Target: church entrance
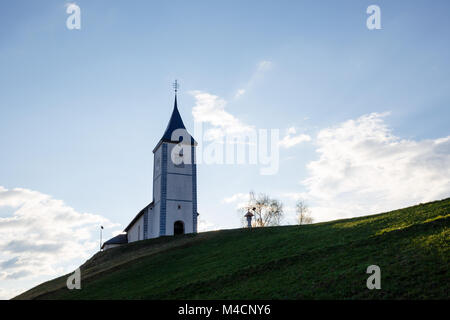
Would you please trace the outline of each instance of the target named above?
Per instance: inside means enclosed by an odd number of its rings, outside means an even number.
[[[184,234],[184,223],[181,221],[176,221],[174,224],[174,235],[179,235]]]

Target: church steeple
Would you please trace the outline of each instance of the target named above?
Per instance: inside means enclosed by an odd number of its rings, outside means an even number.
[[[177,95],[175,94],[174,106],[172,114],[166,129],[161,140],[170,142],[172,137],[172,133],[177,129],[186,129],[185,127],[177,106]]]
[[[191,135],[187,131],[180,114],[178,109],[177,102],[177,93],[179,86],[178,82],[176,80],[173,85],[175,92],[174,105],[171,117],[164,133],[162,137],[152,152],[155,152],[158,147],[164,142],[168,142],[177,143],[179,142],[178,138],[174,141],[172,135],[175,130],[180,129],[184,129],[189,136],[191,145],[197,145],[197,143]]]

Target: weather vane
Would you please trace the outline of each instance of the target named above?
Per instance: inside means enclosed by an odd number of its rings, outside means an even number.
[[[179,84],[176,79],[175,82],[174,81],[173,86],[175,93],[176,94],[179,88]]]

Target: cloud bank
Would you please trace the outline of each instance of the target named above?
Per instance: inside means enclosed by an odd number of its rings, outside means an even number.
[[[0,216],[0,280],[3,284],[8,280],[30,280],[42,276],[52,277],[72,270],[76,263],[80,263],[80,259],[87,259],[99,246],[98,234],[99,226],[103,225],[106,229],[118,226],[102,216],[88,213],[81,213],[66,205],[63,201],[55,199],[48,195],[35,191],[21,188],[9,189],[0,186],[0,209],[11,214]],[[18,292],[2,286],[1,292]]]
[[[336,126],[319,131],[316,142],[319,158],[307,165],[308,177],[301,182],[306,188],[306,192],[298,194],[299,198],[305,198],[314,203],[312,210],[314,217],[320,221],[371,214],[444,198],[450,196],[450,136],[437,139],[430,139],[418,141],[405,139],[395,136],[382,119],[389,114],[372,113],[353,120],[349,120]]]

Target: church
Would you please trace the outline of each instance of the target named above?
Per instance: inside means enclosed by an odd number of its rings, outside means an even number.
[[[195,160],[195,150],[197,143],[191,135],[187,132],[177,106],[177,83],[175,83],[175,99],[172,114],[166,129],[162,137],[158,142],[153,150],[154,161],[153,172],[153,201],[141,210],[132,220],[125,229],[123,233],[105,242],[102,246],[103,250],[122,245],[127,243],[164,236],[169,236],[197,232],[197,176]]]

